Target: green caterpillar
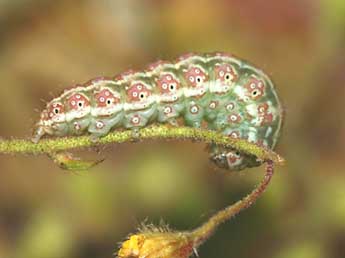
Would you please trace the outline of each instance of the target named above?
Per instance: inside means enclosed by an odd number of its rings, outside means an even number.
[[[94,138],[102,137],[113,130],[124,128],[136,130],[154,123],[168,123],[174,126],[187,126],[218,131],[230,137],[245,139],[273,150],[279,137],[282,121],[283,111],[272,82],[267,75],[257,68],[238,58],[225,53],[214,53],[212,54],[189,54],[183,55],[173,62],[159,61],[150,65],[143,71],[128,71],[112,78],[98,78],[65,91],[62,95],[50,101],[42,113],[33,137],[33,142],[38,142],[43,135],[63,136],[89,134]],[[209,148],[211,158],[218,166],[232,170],[238,170],[262,164],[253,156],[238,152],[234,149],[222,147],[211,144]]]

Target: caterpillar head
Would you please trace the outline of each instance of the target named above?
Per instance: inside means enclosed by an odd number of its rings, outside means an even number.
[[[242,170],[246,168],[253,167],[257,166],[261,164],[261,162],[257,160],[257,158],[253,156],[245,154],[233,149],[229,149],[222,147],[221,147],[214,145],[215,146],[211,146],[211,151],[210,160],[215,163],[218,167],[223,168],[230,171],[238,171]]]
[[[52,102],[48,103],[45,110],[43,110],[40,116],[40,120],[36,123],[36,127],[32,141],[36,143],[39,141],[42,136],[47,134],[50,135],[62,135],[67,129],[65,110],[64,104],[58,101],[53,100]]]

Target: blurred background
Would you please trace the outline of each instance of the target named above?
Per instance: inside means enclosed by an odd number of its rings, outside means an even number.
[[[98,76],[113,75],[130,68],[138,69],[158,59],[172,59],[188,51],[226,51],[251,61],[266,71],[273,79],[286,109],[286,119],[282,137],[277,149],[288,161],[286,167],[279,167],[270,187],[256,205],[245,211],[221,227],[199,250],[200,257],[307,258],[345,258],[345,120],[344,111],[345,87],[345,0],[253,0],[249,1],[233,0],[164,1],[156,0],[91,0],[87,1],[0,0],[0,134],[1,138],[30,137],[33,126],[39,115],[34,109],[42,109],[46,100],[58,95],[66,88]],[[205,146],[201,143],[153,141],[137,144],[124,144],[105,148],[100,155],[107,160],[89,172],[75,174],[67,173],[59,169],[46,156],[0,156],[0,258],[89,258],[112,257],[120,242],[144,220],[158,224],[161,218],[174,229],[187,230],[195,228],[217,211],[247,194],[263,175],[263,167],[236,173],[221,172],[209,162]],[[98,157],[94,151],[85,154],[92,158]]]

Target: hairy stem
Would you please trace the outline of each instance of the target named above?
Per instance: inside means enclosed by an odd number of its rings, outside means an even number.
[[[132,130],[120,131],[114,131],[99,139],[99,141],[95,143],[89,136],[83,136],[61,137],[49,139],[41,139],[38,143],[34,143],[29,140],[18,139],[4,140],[0,140],[0,154],[31,154],[35,155],[42,154],[49,154],[55,152],[88,147],[107,144],[128,142],[140,140],[155,139],[178,139],[182,140],[187,139],[191,139],[201,141],[207,143],[213,143],[233,148],[242,152],[253,155],[263,160],[271,160],[278,164],[284,163],[284,159],[273,151],[245,141],[247,140],[231,138],[215,131],[185,127],[152,126],[153,127],[144,128],[139,130],[139,137],[134,135]]]
[[[273,165],[273,161],[267,161],[266,173],[263,179],[259,185],[248,195],[241,200],[235,203],[220,211],[213,216],[205,223],[201,226],[192,232],[191,233],[192,238],[194,241],[194,247],[196,248],[206,240],[217,228],[221,224],[237,214],[241,211],[251,206],[263,193],[266,189],[272,177],[274,172]]]
[[[164,228],[156,228],[152,225],[144,228],[137,233],[129,236],[127,240],[123,242],[117,254],[119,258],[141,258],[145,257],[160,258],[187,258],[192,256],[193,252],[197,254],[197,248],[210,237],[211,234],[224,222],[228,220],[241,211],[250,206],[261,196],[267,187],[273,175],[273,161],[266,161],[267,165],[266,169],[266,173],[260,184],[248,195],[241,200],[220,211],[213,216],[201,226],[192,231],[175,231],[167,230]]]

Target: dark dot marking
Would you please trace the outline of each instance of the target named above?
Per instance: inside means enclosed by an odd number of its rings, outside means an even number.
[[[196,80],[197,82],[201,82],[201,78],[199,76]]]
[[[253,96],[256,96],[258,94],[257,90],[254,90],[252,93]]]
[[[54,113],[57,114],[59,113],[59,109],[54,109]]]
[[[108,99],[107,102],[108,106],[109,105],[111,104],[111,100]]]
[[[175,89],[175,86],[172,84],[170,84],[170,89],[173,90]]]
[[[145,96],[142,92],[139,97],[140,97],[142,100]]]
[[[83,106],[83,103],[82,102],[78,102],[78,106],[81,107]]]
[[[228,73],[225,77],[226,80],[229,80],[230,79],[230,75]]]

